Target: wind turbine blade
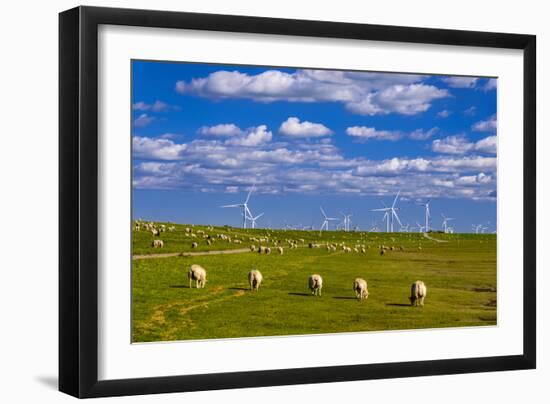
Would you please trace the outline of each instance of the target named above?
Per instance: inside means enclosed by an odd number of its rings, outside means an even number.
[[[263,213],[260,214],[253,219],[256,220],[265,214]]]
[[[395,210],[392,209],[392,212],[394,216],[397,220],[401,227],[402,225],[402,224]]]
[[[388,208],[382,208],[380,209],[371,209],[371,211],[381,211],[386,212],[390,209]]]
[[[248,193],[247,197],[244,203],[245,204],[247,204],[251,195],[251,194],[254,190],[255,189],[255,185],[254,183]]]
[[[320,210],[325,218],[325,220],[327,216],[326,215],[326,214],[321,206],[320,205]]]
[[[235,204],[231,205],[226,205],[220,206],[223,208],[239,207],[243,207],[242,206],[241,204]]]
[[[400,190],[399,190],[393,202],[392,207],[393,208],[394,208],[400,193]]]

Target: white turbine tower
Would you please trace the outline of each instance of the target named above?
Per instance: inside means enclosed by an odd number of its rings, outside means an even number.
[[[455,218],[449,218],[447,217],[443,214],[441,214],[443,220],[442,224],[444,228],[444,233],[448,233],[448,229],[451,227],[448,227],[448,222],[452,220],[455,220]]]
[[[338,220],[338,218],[334,218],[328,217],[322,208],[321,206],[320,209],[320,210],[323,215],[324,219],[320,229],[320,235],[323,230],[324,229],[328,231],[329,229],[329,222]]]
[[[429,206],[431,199],[430,199],[424,203],[419,203],[420,206],[424,206],[425,208],[425,224],[424,228],[427,233],[429,231],[429,227],[430,211]]]
[[[248,202],[250,198],[251,194],[254,190],[255,189],[255,185],[253,185],[248,193],[246,200],[242,203],[238,204],[226,205],[220,206],[223,208],[242,208],[243,226],[243,228],[246,228],[247,220],[252,217],[252,215],[248,207]]]
[[[370,211],[376,211],[385,212],[382,220],[386,220],[386,232],[394,232],[394,217],[398,222],[401,227],[402,225],[396,211],[400,209],[395,207],[397,201],[400,193],[399,190],[396,196],[391,207],[386,207],[379,209],[373,209]]]

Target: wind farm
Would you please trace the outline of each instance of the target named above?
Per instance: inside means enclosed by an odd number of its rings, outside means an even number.
[[[278,228],[267,228],[269,211],[254,214],[258,186],[252,183],[242,195],[241,202],[217,206],[227,213],[227,224],[216,224],[156,222],[138,218],[134,220],[132,244],[133,256],[133,314],[132,341],[140,342],[330,333],[496,325],[496,234],[486,233],[489,224],[474,224],[470,232],[455,233],[450,223],[456,219],[441,212],[441,228],[430,222],[430,201],[410,202],[405,210],[399,189],[388,206],[379,198],[383,207],[352,212],[342,207],[338,214],[319,205],[313,225],[285,223]],[[425,282],[431,291],[422,310],[412,310],[408,300],[409,284],[418,278]],[[205,290],[185,286],[187,268],[191,265],[201,265],[208,273]],[[322,297],[313,300],[305,287],[305,279],[312,272],[320,272],[325,280]],[[369,280],[370,297],[363,302],[352,295],[350,279],[359,274]],[[261,271],[264,279],[258,292],[249,292],[245,273],[253,269]],[[366,215],[373,224],[361,230],[351,218]],[[403,225],[400,216],[410,211],[416,226]],[[163,240],[162,248],[155,247],[152,240]]]

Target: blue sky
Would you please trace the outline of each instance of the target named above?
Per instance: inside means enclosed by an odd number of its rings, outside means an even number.
[[[142,218],[177,222],[239,225],[241,218],[238,209],[221,209],[219,205],[242,202],[252,183],[257,185],[249,205],[254,215],[265,212],[257,226],[281,227],[286,225],[319,227],[322,221],[319,205],[332,217],[342,212],[353,213],[352,225],[366,231],[375,225],[383,229],[382,214],[369,210],[391,203],[397,191],[401,191],[399,216],[404,224],[422,223],[423,211],[418,202],[431,198],[432,228],[441,228],[441,214],[456,218],[452,223],[456,231],[471,231],[471,224],[484,224],[494,231],[496,218],[496,79],[468,77],[345,71],[141,61],[132,61],[133,216]]]

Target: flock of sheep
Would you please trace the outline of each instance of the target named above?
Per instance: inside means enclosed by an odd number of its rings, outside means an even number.
[[[189,287],[191,288],[194,280],[196,288],[204,288],[206,281],[206,270],[201,266],[197,264],[190,265],[188,273]],[[412,306],[424,306],[424,300],[427,293],[427,289],[423,281],[418,280],[411,285],[411,293],[409,299]],[[308,286],[313,296],[322,296],[323,279],[321,275],[317,274],[313,274],[308,277]],[[356,278],[353,283],[353,290],[359,300],[367,299],[369,295],[367,281],[362,278]],[[255,269],[248,272],[248,280],[251,291],[258,291],[263,280],[263,276],[259,270]]]
[[[196,231],[189,227],[185,227],[185,233],[192,238],[205,238],[208,245],[212,244],[213,239],[219,239],[230,243],[241,244],[242,240],[224,234],[208,235],[205,231],[200,229]],[[160,234],[166,231],[175,231],[175,226],[170,226],[137,220],[134,224],[134,231],[145,230],[150,232],[155,237],[160,237]],[[192,264],[188,270],[189,287],[191,287],[194,280],[196,288],[204,288],[206,281],[206,270],[198,264]],[[423,306],[427,291],[425,284],[421,281],[416,281],[411,286],[410,301],[413,306]],[[328,252],[335,251],[339,248],[345,253],[365,253],[370,247],[364,244],[356,244],[353,248],[341,243],[328,243],[324,245]],[[313,296],[321,296],[323,284],[323,278],[318,274],[313,274],[308,277],[308,286]],[[366,280],[362,278],[356,278],[353,283],[353,290],[359,300],[367,299],[369,294]],[[258,291],[264,277],[259,270],[255,269],[248,273],[248,282],[252,291]],[[281,256],[284,252],[283,246],[279,245],[281,241],[267,237],[249,237],[249,241],[261,243],[273,243],[276,250]],[[261,254],[271,254],[271,247],[251,244],[249,248],[251,252],[257,252]],[[380,256],[392,250],[405,251],[403,246],[398,247],[382,245],[378,245]],[[298,248],[299,243],[305,244],[305,239],[292,240],[285,240],[290,249]],[[152,248],[164,248],[164,241],[160,239],[153,239],[151,244]],[[309,242],[308,248],[319,248],[324,246],[320,243]],[[190,247],[197,248],[199,243],[193,242]],[[214,230],[210,226],[207,230]],[[418,249],[422,249],[419,244]]]

